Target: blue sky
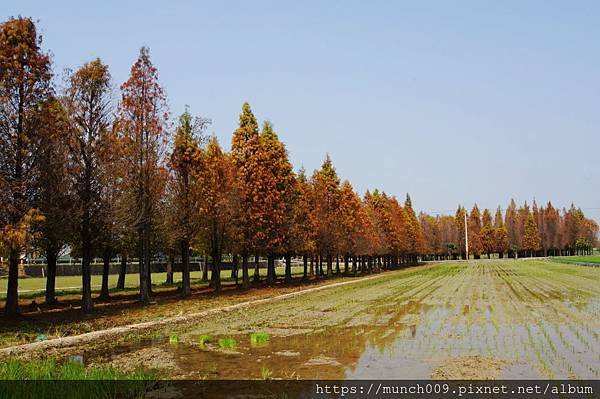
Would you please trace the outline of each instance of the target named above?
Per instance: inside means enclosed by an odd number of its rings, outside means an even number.
[[[147,45],[168,94],[172,114],[180,114],[188,103],[192,112],[213,119],[211,129],[227,149],[243,102],[249,101],[259,120],[270,119],[288,149],[293,165],[313,171],[329,152],[341,178],[348,178],[359,192],[377,187],[401,198],[409,191],[416,209],[430,211],[454,210],[459,203],[494,208],[499,204],[505,207],[511,198],[567,206],[573,201],[600,222],[600,39],[600,2],[589,1],[302,1],[119,1],[81,2],[4,0],[0,8],[2,17],[25,15],[39,20],[45,48],[51,50],[56,70],[74,68],[98,56],[109,65],[117,88],[125,79],[141,45]]]

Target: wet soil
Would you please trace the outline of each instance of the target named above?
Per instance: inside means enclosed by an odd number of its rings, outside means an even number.
[[[577,378],[596,379],[600,377],[600,284],[600,270],[541,261],[500,261],[463,264],[445,264],[388,273],[384,278],[326,290],[209,317],[192,325],[167,329],[152,339],[122,343],[84,354],[87,363],[107,362],[119,367],[138,367],[167,370],[171,378],[248,379],[278,378],[289,379],[366,379],[371,378],[412,379]],[[144,349],[159,349],[168,367],[149,360]],[[270,334],[270,340],[257,345],[249,337],[257,332]],[[235,339],[234,348],[222,349],[218,340],[224,338]],[[200,336],[211,336],[210,343],[200,344]],[[177,336],[176,343],[167,337]]]

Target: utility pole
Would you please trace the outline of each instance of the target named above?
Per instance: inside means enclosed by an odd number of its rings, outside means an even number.
[[[468,230],[467,221],[466,208],[464,211],[464,217],[465,235],[465,242],[466,256],[466,260],[469,260],[469,250],[468,235],[467,228]]]

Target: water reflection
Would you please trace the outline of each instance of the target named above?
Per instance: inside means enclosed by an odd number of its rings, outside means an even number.
[[[178,344],[170,345],[167,339],[140,342],[111,349],[110,353],[87,355],[91,359],[111,361],[124,356],[134,361],[148,362],[139,352],[150,347],[159,350],[168,367],[167,371],[177,378],[200,379],[263,379],[267,378],[300,379],[427,379],[441,363],[470,356],[488,357],[505,361],[506,366],[499,378],[581,378],[596,379],[600,377],[600,349],[598,331],[599,300],[588,292],[585,297],[579,292],[563,291],[541,284],[538,292],[514,280],[505,285],[506,274],[484,269],[469,272],[487,276],[493,280],[483,286],[471,285],[452,276],[404,285],[404,291],[385,293],[352,312],[352,306],[345,304],[310,307],[291,321],[281,322],[276,315],[294,311],[279,304],[266,310],[257,310],[257,316],[228,336],[239,343],[233,348],[221,349],[217,342],[224,334],[215,334],[211,342],[204,345],[196,344],[207,327],[202,323],[187,329],[181,336]],[[249,332],[269,331],[271,338],[260,345],[252,345]],[[315,323],[317,317],[328,318],[329,323]],[[245,318],[242,313],[227,317]],[[454,294],[456,300],[448,300]]]

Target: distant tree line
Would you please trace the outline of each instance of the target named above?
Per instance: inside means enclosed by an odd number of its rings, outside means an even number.
[[[294,171],[285,148],[270,122],[258,123],[249,105],[245,102],[228,152],[223,150],[215,137],[204,134],[211,120],[193,116],[187,108],[172,124],[165,93],[146,47],[141,49],[115,105],[109,68],[98,58],[68,73],[63,86],[54,85],[50,56],[41,49],[41,39],[31,18],[11,18],[0,26],[0,252],[8,262],[7,314],[18,314],[18,266],[23,253],[36,249],[47,259],[46,303],[55,303],[56,258],[67,248],[81,260],[83,312],[93,310],[90,263],[95,256],[104,260],[100,298],[109,299],[108,277],[110,260],[119,254],[121,263],[117,288],[124,288],[126,269],[131,258],[139,261],[139,286],[141,303],[150,303],[152,293],[150,261],[160,253],[168,256],[167,282],[173,283],[173,259],[182,260],[181,296],[190,296],[190,254],[208,253],[212,266],[210,286],[220,292],[222,256],[229,255],[233,258],[232,276],[242,290],[261,280],[258,257],[267,258],[266,284],[273,284],[278,278],[290,283],[292,257],[302,257],[304,279],[371,272],[416,262],[420,258],[443,258],[464,256],[464,208],[459,207],[456,217],[416,215],[409,195],[403,203],[377,189],[360,197],[348,181],[341,182],[329,157],[310,176],[302,169]],[[561,213],[550,205],[530,210],[527,205],[517,209],[513,201],[503,217],[498,210],[493,221],[488,210],[481,215],[475,206],[468,217],[470,250],[475,257],[491,253],[529,255],[587,252],[596,237],[598,226],[573,207]],[[275,260],[284,258],[285,276],[276,276]]]
[[[466,216],[466,209],[459,206],[454,216],[433,216],[421,213],[419,217],[424,234],[426,245],[423,253],[430,259],[452,259],[465,258],[465,215],[467,222],[469,255],[478,260],[483,255],[489,257],[496,253],[498,257],[563,256],[591,254],[597,239],[598,227],[597,222],[586,218],[582,210],[573,205],[569,208],[561,211],[548,202],[546,207],[538,207],[535,201],[531,207],[526,202],[519,208],[513,199],[503,214],[501,207],[497,208],[493,217],[489,209],[484,209],[482,213],[476,204]]]

